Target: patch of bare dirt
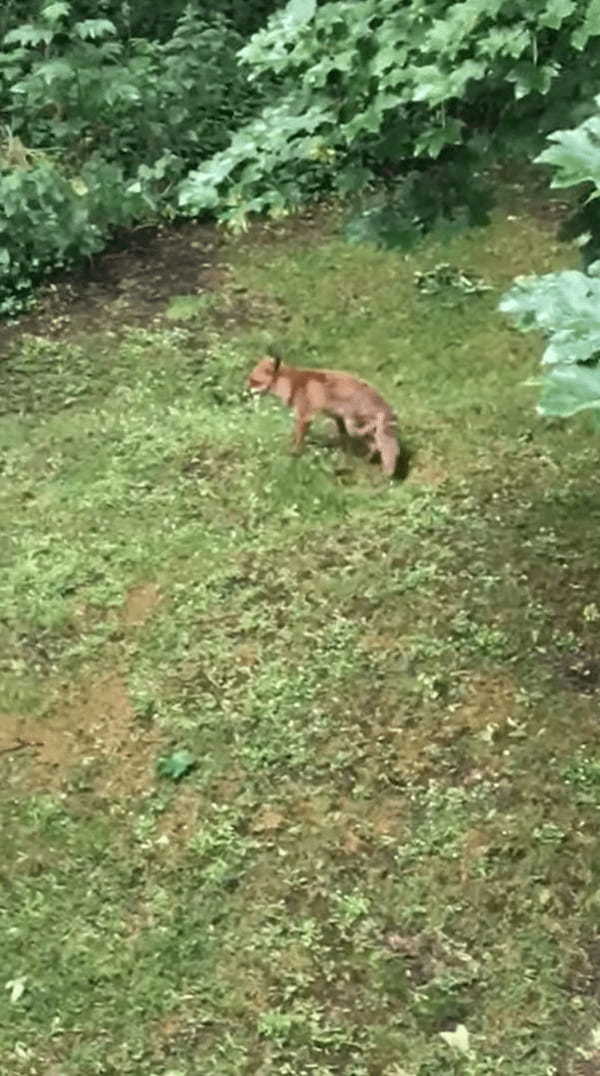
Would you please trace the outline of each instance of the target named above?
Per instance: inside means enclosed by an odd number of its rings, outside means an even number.
[[[411,471],[411,481],[415,483],[435,486],[439,485],[448,479],[449,475],[449,471],[440,465],[432,461],[423,461],[425,462],[415,464]]]
[[[75,689],[61,707],[56,707],[54,713],[42,718],[10,715],[0,716],[0,754],[15,763],[22,759],[24,781],[30,790],[53,789],[61,788],[74,777],[87,788],[106,796],[119,797],[138,793],[146,789],[153,780],[155,756],[160,752],[160,740],[156,733],[143,728],[136,722],[125,684],[117,673],[108,673],[86,685]]]
[[[341,218],[340,208],[334,203],[328,204],[324,202],[278,221],[260,218],[253,221],[251,231],[231,241],[238,249],[245,247],[250,238],[253,248],[260,244],[271,247],[276,243],[297,245],[301,243],[308,245],[317,242],[322,242],[323,238],[334,234],[338,231]]]
[[[248,245],[298,242],[312,244],[332,229],[335,212],[325,207],[298,215],[283,222],[256,221],[249,235],[235,239],[211,225],[188,222],[168,228],[142,227],[126,233],[76,271],[58,275],[50,282],[39,286],[36,309],[13,322],[0,322],[0,359],[8,354],[14,341],[24,333],[57,338],[110,329],[117,334],[134,326],[159,328],[163,324],[174,324],[164,317],[170,300],[177,295],[199,295],[217,291],[224,308],[213,312],[217,323],[233,324],[265,320],[274,314],[287,321],[290,316],[272,296],[248,293],[244,288],[226,287],[230,282],[230,267],[227,263],[227,252]]]
[[[488,726],[503,726],[509,718],[514,715],[516,690],[515,684],[508,677],[479,675],[472,678],[468,685],[465,701],[454,712],[451,722],[453,728],[473,732],[484,730]]]
[[[600,1052],[594,1051],[593,1055],[587,1058],[576,1062],[574,1067],[567,1069],[568,1076],[600,1076]]]
[[[565,198],[557,197],[549,187],[546,178],[537,166],[524,164],[520,166],[516,177],[514,166],[499,164],[490,169],[489,175],[493,180],[496,193],[497,207],[508,213],[516,213],[533,217],[550,230],[555,230],[568,213],[570,204]]]
[[[557,663],[558,676],[562,686],[584,695],[595,694],[600,688],[600,662],[595,655],[591,654],[580,648],[579,650],[569,653],[560,659]]]
[[[157,584],[148,583],[133,587],[127,595],[121,615],[123,624],[127,627],[134,627],[143,625],[150,617],[162,598]]]
[[[117,332],[131,326],[157,326],[162,322],[169,300],[175,295],[201,294],[219,287],[226,271],[220,257],[224,238],[211,226],[189,223],[168,229],[142,228],[128,233],[78,271],[62,275],[40,289],[36,310],[12,323],[0,323],[0,357],[7,354],[14,339],[24,333],[56,337],[84,332],[105,331],[109,327]]]
[[[159,835],[167,840],[169,846],[176,850],[185,846],[189,839],[197,829],[200,817],[205,809],[204,799],[199,795],[197,788],[191,785],[180,785],[164,813],[160,816],[157,827]]]

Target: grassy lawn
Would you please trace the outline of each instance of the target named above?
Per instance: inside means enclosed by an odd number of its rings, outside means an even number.
[[[433,239],[409,257],[343,244],[332,216],[225,241],[220,288],[200,303],[179,298],[161,325],[116,332],[108,311],[105,330],[61,339],[24,335],[0,369],[0,806],[2,826],[0,1070],[12,1076],[227,1076],[270,1073],[292,1076],[589,1076],[600,1071],[598,959],[600,757],[597,539],[600,510],[598,441],[587,418],[563,424],[536,419],[533,390],[522,385],[537,369],[540,342],[513,332],[496,312],[497,301],[516,273],[562,267],[575,256],[555,244],[551,223],[518,207],[509,189],[491,227],[439,245]],[[274,400],[249,401],[243,377],[270,341],[292,362],[347,368],[371,379],[396,406],[411,467],[405,481],[390,485],[364,459],[343,456],[327,423],[315,425],[301,459],[287,454],[292,418]],[[420,294],[413,275],[448,261],[485,278],[491,292]],[[184,750],[195,764],[178,782],[156,768]]]

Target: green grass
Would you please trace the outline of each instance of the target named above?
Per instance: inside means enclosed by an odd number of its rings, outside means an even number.
[[[494,311],[514,274],[565,264],[548,230],[516,209],[517,216],[439,246],[433,239],[410,257],[345,246],[325,219],[318,229],[269,229],[229,244],[230,289],[177,327],[56,342],[26,338],[2,370],[5,382],[0,421],[0,803],[2,982],[0,997],[0,1069],[15,1076],[187,1076],[267,1073],[363,1076],[573,1076],[598,1063],[590,1033],[600,1023],[596,971],[600,779],[595,535],[599,518],[597,442],[585,417],[568,424],[537,421],[526,380],[537,367],[536,341],[516,335]],[[411,463],[408,479],[390,486],[362,459],[342,455],[326,423],[316,424],[302,458],[289,456],[290,416],[271,399],[256,407],[242,389],[246,371],[271,341],[293,362],[348,368],[374,381],[396,406]],[[481,296],[419,295],[412,278],[444,260],[483,276],[494,290]],[[190,752],[196,765],[179,783],[157,775],[156,763],[178,749]],[[243,321],[225,333],[206,313],[244,294]],[[467,1055],[443,1037],[459,1024],[468,1029]]]

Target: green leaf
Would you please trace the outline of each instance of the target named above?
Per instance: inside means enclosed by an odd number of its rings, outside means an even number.
[[[4,44],[8,44],[17,43],[23,45],[37,45],[43,42],[47,44],[51,42],[53,37],[53,33],[52,28],[36,26],[32,24],[24,24],[8,32],[4,38]]]
[[[556,173],[552,180],[552,187],[566,187],[589,181],[600,187],[600,116],[593,116],[573,130],[564,130],[556,131],[549,135],[549,140],[556,143],[546,149],[536,158],[534,163],[548,164],[554,166]],[[600,106],[600,97],[595,100]]]
[[[196,761],[193,755],[189,752],[185,750],[174,751],[170,756],[163,756],[158,759],[156,767],[159,775],[177,781],[190,772],[194,766]]]
[[[581,27],[574,31],[571,37],[571,42],[574,48],[581,50],[585,47],[590,37],[600,35],[600,0],[589,0],[588,5],[583,23]]]
[[[337,173],[336,180],[336,188],[341,195],[353,194],[363,190],[372,178],[372,174],[371,170],[359,164],[353,164],[347,166]]]
[[[510,317],[521,331],[541,330],[549,340],[542,361],[545,366],[574,364],[594,359],[600,349],[600,278],[573,270],[543,275],[539,277],[517,278],[514,285],[501,299],[499,309]]]
[[[452,144],[460,144],[462,140],[462,132],[464,125],[462,120],[450,117],[443,125],[426,127],[417,138],[414,149],[415,155],[426,154],[432,158],[437,158],[444,146]]]
[[[541,398],[537,409],[541,415],[566,417],[587,409],[600,410],[600,370],[597,366],[592,368],[575,364],[554,366],[543,378]]]
[[[551,63],[539,66],[529,61],[521,61],[506,75],[507,80],[515,84],[515,98],[518,100],[535,92],[543,95],[547,94],[554,79],[560,72],[558,65]]]
[[[415,246],[422,234],[421,230],[405,213],[391,205],[378,206],[351,215],[346,221],[344,227],[344,236],[347,242],[354,244],[365,243],[372,244],[379,248],[408,250]]]
[[[414,69],[413,74],[415,85],[412,95],[413,101],[426,101],[432,106],[440,103],[451,95],[451,80],[450,75],[445,73],[436,65],[433,64]]]
[[[288,26],[298,27],[306,23],[312,19],[316,10],[316,0],[289,0],[289,2],[284,10],[283,14]]]
[[[54,59],[41,64],[36,69],[36,74],[43,79],[46,85],[50,85],[57,80],[76,79],[76,71],[66,60]]]
[[[553,29],[559,29],[564,21],[576,10],[577,6],[574,0],[546,0],[546,5],[545,10],[540,13],[538,17],[538,24],[549,27]]]
[[[486,67],[484,62],[468,59],[449,72],[445,72],[437,65],[431,65],[415,68],[411,72],[415,83],[415,87],[412,93],[412,101],[426,101],[430,107],[434,107],[449,99],[462,96],[470,80],[479,78],[485,73]]]
[[[527,26],[518,26],[507,28],[492,27],[486,35],[479,40],[476,48],[477,54],[494,58],[498,56],[509,56],[513,58],[517,58],[522,55],[525,50],[531,48],[531,38]]]
[[[69,15],[70,13],[70,4],[57,0],[57,2],[52,3],[42,9],[41,13],[41,17],[48,22],[53,23],[60,21],[60,19]]]
[[[83,40],[100,38],[106,35],[116,35],[116,28],[113,22],[107,19],[101,18],[99,19],[92,19],[84,20],[75,24],[74,29],[78,36]]]

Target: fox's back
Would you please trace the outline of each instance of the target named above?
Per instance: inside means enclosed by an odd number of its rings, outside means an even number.
[[[298,370],[297,374],[302,375],[298,380],[297,391],[306,393],[307,399],[312,408],[336,414],[348,414],[372,417],[383,412],[388,417],[393,417],[393,411],[382,396],[369,384],[356,376],[343,371],[321,370]]]

